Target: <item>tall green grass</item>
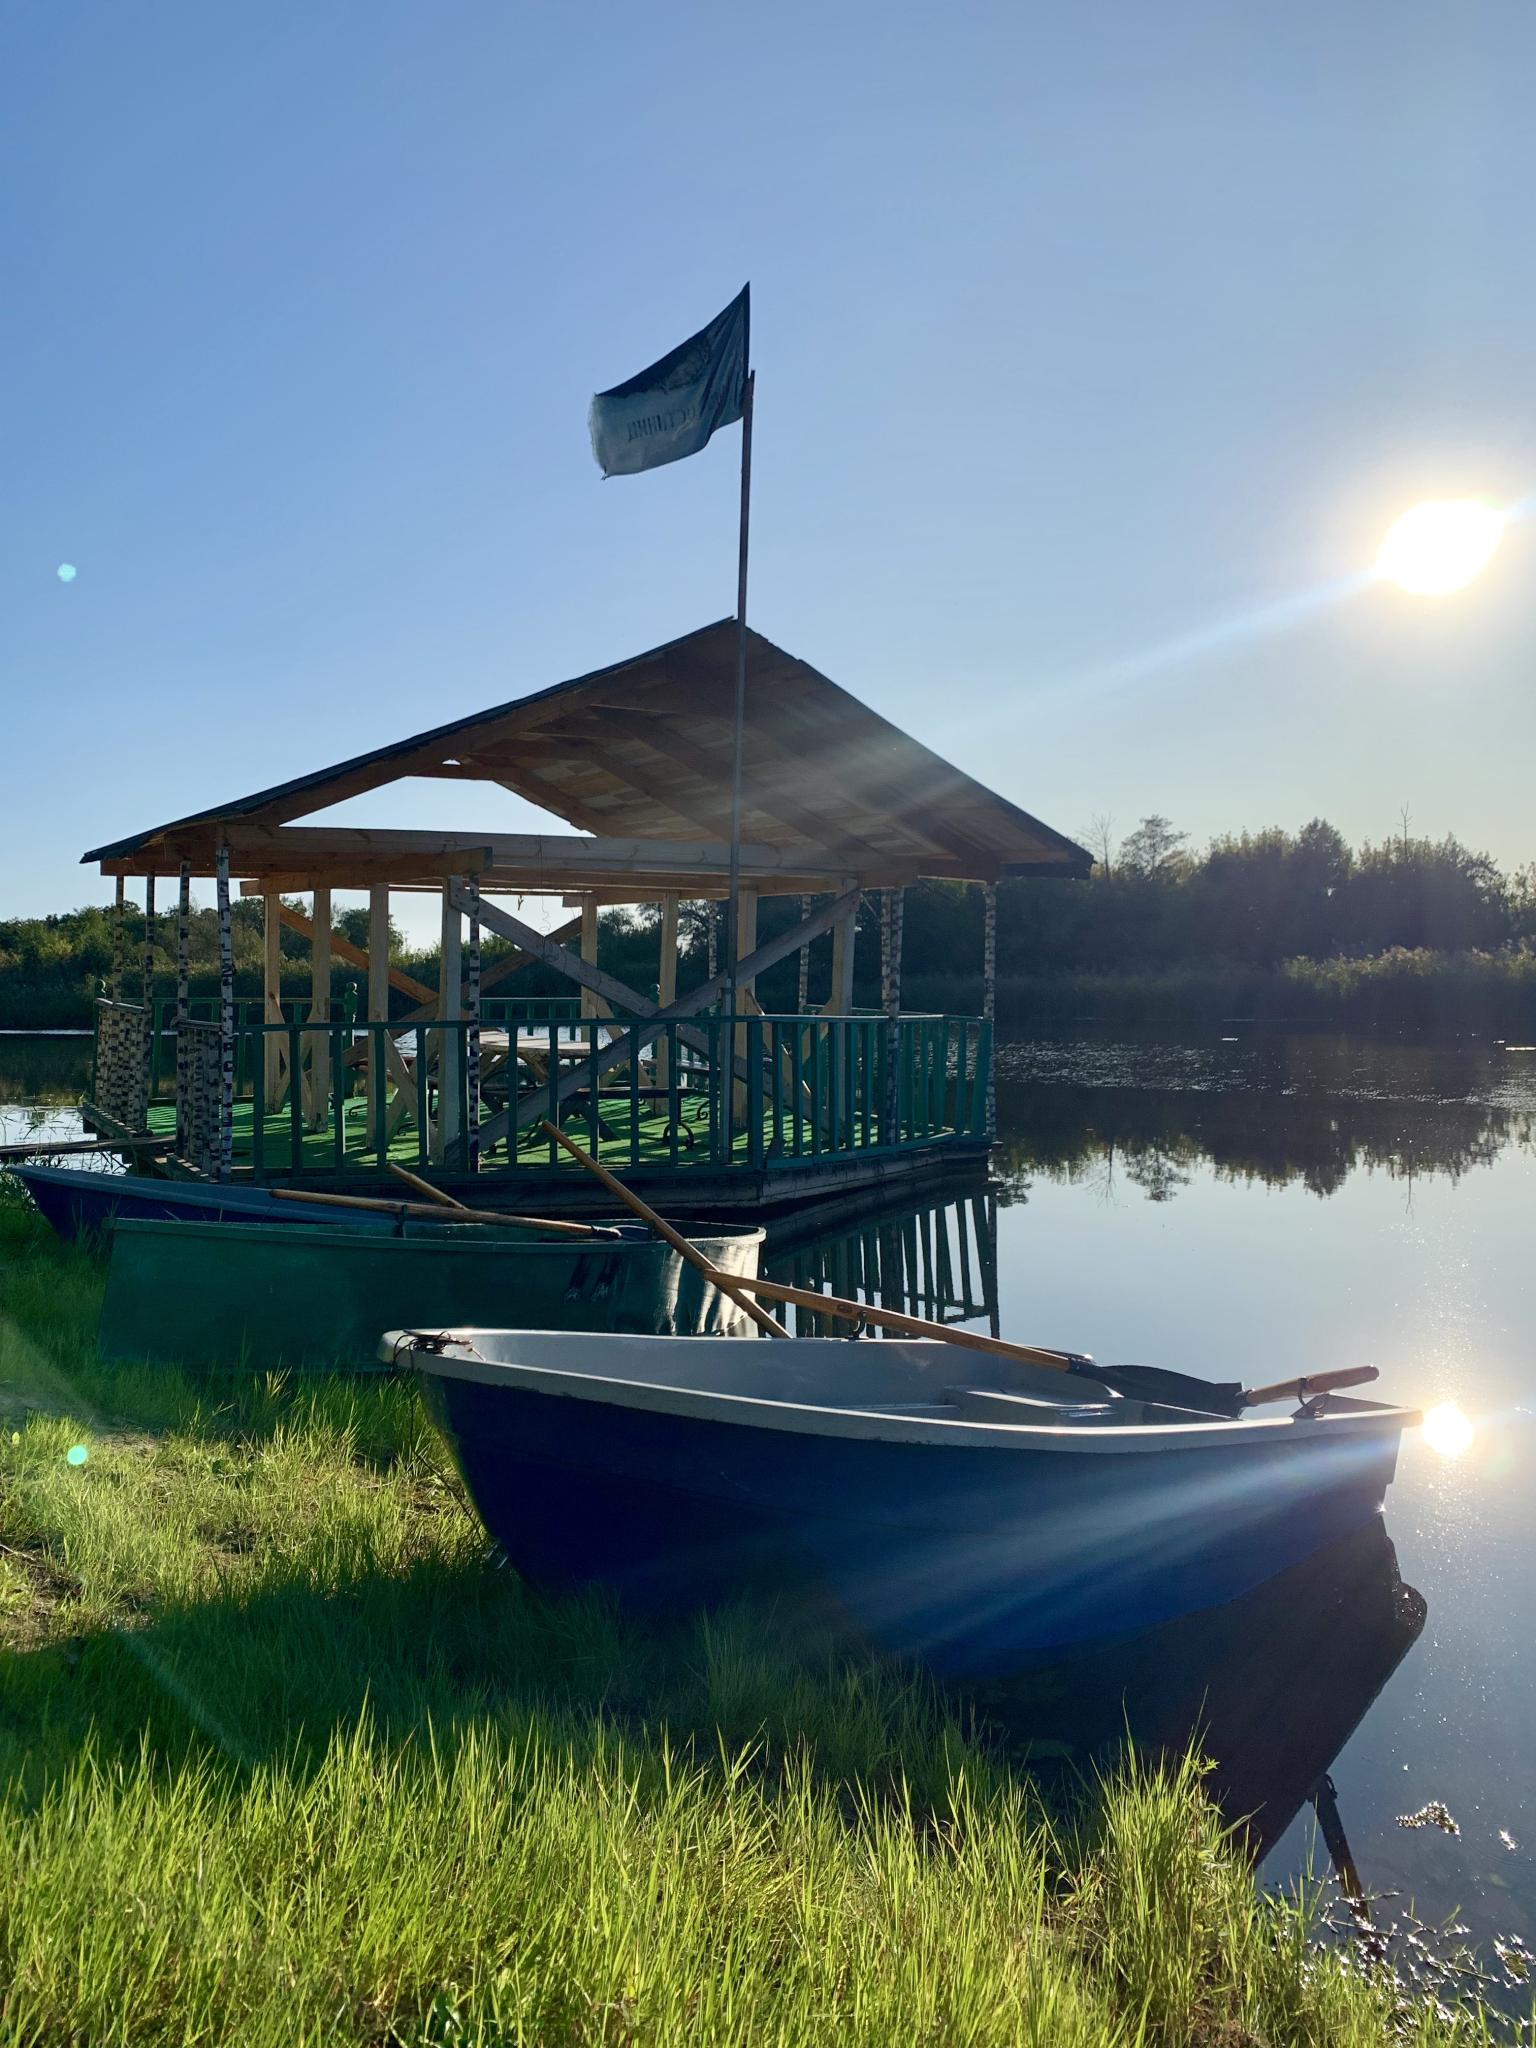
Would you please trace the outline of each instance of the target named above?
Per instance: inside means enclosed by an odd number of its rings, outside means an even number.
[[[495,1563],[407,1386],[105,1368],[91,1346],[99,1274],[0,1208],[0,2048],[349,2044],[1001,2043],[1201,2048],[1480,2040],[1478,2022],[1404,2008],[1393,1981],[1312,1948],[1305,1911],[1260,1896],[1202,1795],[1196,1765],[1161,1774],[1130,1760],[1072,1801],[1049,1797],[949,1699],[907,1674],[829,1649],[771,1610],[646,1631],[595,1599],[541,1600]]]

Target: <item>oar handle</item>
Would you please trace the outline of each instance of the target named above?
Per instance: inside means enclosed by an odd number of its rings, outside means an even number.
[[[1318,1395],[1374,1381],[1379,1377],[1379,1369],[1373,1366],[1362,1366],[1313,1374],[1245,1391],[1243,1401],[1245,1406],[1260,1405],[1285,1399],[1308,1400]]]
[[[789,1333],[774,1319],[766,1313],[743,1291],[744,1276],[724,1274],[670,1224],[557,1126],[544,1119],[539,1127],[556,1140],[600,1182],[740,1308],[765,1333],[784,1338]]]
[[[1068,1373],[1078,1362],[1072,1354],[1011,1343],[916,1316],[754,1276],[739,1276],[739,1284],[775,1301],[798,1306],[847,1321],[860,1321],[915,1337],[938,1339],[958,1346]]]

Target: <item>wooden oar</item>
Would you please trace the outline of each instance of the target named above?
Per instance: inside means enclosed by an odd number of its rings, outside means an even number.
[[[540,1125],[612,1192],[765,1328],[782,1337],[789,1333],[744,1296],[746,1291],[849,1321],[862,1322],[1091,1379],[1129,1397],[1160,1405],[1235,1417],[1243,1407],[1291,1397],[1301,1399],[1376,1379],[1379,1371],[1371,1366],[1342,1369],[1246,1391],[1237,1383],[1214,1383],[1162,1368],[1135,1366],[1101,1367],[1082,1354],[1012,1344],[948,1325],[753,1276],[724,1274],[644,1202],[559,1128],[546,1121]]]
[[[612,1193],[720,1290],[765,1333],[786,1338],[788,1331],[741,1290],[744,1284],[743,1276],[723,1274],[692,1244],[557,1126],[545,1119],[540,1127],[557,1141]]]
[[[389,1161],[388,1166],[390,1172],[431,1202],[462,1212],[466,1205],[425,1179],[413,1173],[397,1162]]]
[[[269,1191],[279,1199],[387,1213],[402,1219],[445,1220],[442,1208],[435,1205],[313,1191],[300,1188],[274,1188]],[[460,1207],[453,1212],[456,1220],[473,1223],[506,1225],[585,1239],[618,1240],[622,1232],[612,1227]]]
[[[738,1284],[768,1298],[848,1321],[861,1321],[916,1337],[939,1339],[952,1344],[1095,1380],[1127,1395],[1161,1405],[1181,1406],[1234,1414],[1241,1408],[1291,1398],[1302,1399],[1375,1380],[1379,1375],[1375,1366],[1338,1369],[1245,1391],[1236,1383],[1215,1383],[1161,1368],[1131,1365],[1102,1367],[1084,1355],[1016,1344],[919,1317],[757,1277],[741,1275]]]

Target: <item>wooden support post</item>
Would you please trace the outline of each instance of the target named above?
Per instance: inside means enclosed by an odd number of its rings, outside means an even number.
[[[857,907],[851,914],[833,926],[831,986],[825,1012],[832,1015],[846,1015],[852,1010],[857,918]]]
[[[146,1106],[154,1099],[156,1078],[155,1065],[158,1036],[154,1028],[154,936],[156,909],[156,877],[151,873],[145,880],[145,904],[142,964],[142,997],[143,1011],[142,1066],[144,1085],[144,1099]]]
[[[224,1183],[232,1178],[235,1044],[234,969],[230,900],[230,864],[228,847],[221,844],[217,852],[216,887],[219,956],[220,1098],[217,1158],[217,1178]]]
[[[661,898],[660,947],[658,986],[658,1003],[665,1010],[674,1002],[676,995],[678,956],[678,920],[679,898],[675,892],[669,892]],[[657,1041],[655,1053],[655,1078],[657,1087],[670,1086],[670,1051],[664,1036]]]
[[[330,887],[316,887],[313,894],[309,1019],[313,1025],[328,1025],[331,1017],[332,987],[332,941],[333,913]],[[331,1044],[328,1030],[308,1033],[310,1086],[308,1125],[313,1131],[327,1128],[331,1117]]]
[[[176,1075],[176,1154],[186,1156],[190,1129],[181,1078],[183,1041],[182,1028],[188,1017],[190,964],[190,865],[184,861],[179,865],[177,917],[177,966],[175,1022],[177,1034]]]
[[[126,885],[124,876],[117,875],[115,886],[110,993],[113,1003],[122,1001],[127,938],[126,929]]]
[[[901,1034],[900,1030],[902,934],[904,890],[890,889],[882,893],[882,1003],[886,1017],[886,1070],[884,1116],[884,1142],[891,1144],[899,1140]]]
[[[263,897],[264,970],[263,975],[263,1019],[268,1027],[283,1023],[281,989],[280,896],[270,894]],[[280,1034],[268,1028],[263,1037],[264,1108],[270,1113],[280,1107],[285,1060],[284,1041]]]
[[[190,967],[190,865],[184,861],[179,867],[178,890],[177,959],[176,1014],[178,1024],[187,1016],[189,1007]]]
[[[809,994],[809,946],[805,945],[800,948],[798,956],[797,1014],[803,1015],[807,1013]],[[800,899],[800,915],[802,923],[809,919],[811,909],[811,897],[803,894]]]
[[[595,893],[583,901],[580,946],[580,957],[589,967],[597,964],[598,919],[598,905]],[[599,1015],[594,991],[583,986],[580,996],[580,1014],[583,1019],[593,1018]]]
[[[436,1165],[451,1158],[463,1132],[460,1114],[460,1078],[462,1070],[462,1043],[457,1033],[444,1030],[437,1034],[438,1105],[436,1118],[430,1129],[430,1156]],[[444,1023],[459,1021],[462,968],[462,913],[454,898],[455,878],[445,878],[442,890],[439,1016]],[[424,1025],[418,1028],[417,1083],[419,1114],[427,1119],[430,1096],[426,1058],[428,1033]]]
[[[154,936],[156,912],[156,877],[152,874],[145,879],[145,911],[143,941],[142,997],[146,1015],[152,1015],[154,998]]]
[[[983,962],[983,1018],[990,1027],[995,1024],[997,890],[995,884],[987,883],[983,888],[984,957]],[[991,1043],[993,1033],[989,1030],[986,1051],[988,1063],[986,1082],[986,1133],[989,1139],[996,1138],[995,1050]]]
[[[387,1022],[389,1014],[389,890],[387,886],[374,886],[369,892],[369,924],[367,1014],[370,1022]]]
[[[739,893],[737,916],[737,962],[747,959],[757,949],[757,925],[758,897],[755,890],[743,888]],[[755,976],[743,977],[738,972],[736,984],[737,1015],[743,1015],[756,1006]],[[748,1116],[748,1083],[738,1079],[733,1090],[733,1110],[739,1126]],[[733,1052],[736,1063],[746,1060],[749,1027],[744,1021],[736,1025],[733,1035]]]
[[[466,954],[465,1013],[468,1024],[465,1047],[466,1067],[466,1090],[469,1122],[466,1147],[466,1163],[470,1174],[478,1174],[480,1164],[480,1086],[481,1064],[480,1015],[481,993],[481,934],[479,878],[472,873],[464,883],[468,925]]]

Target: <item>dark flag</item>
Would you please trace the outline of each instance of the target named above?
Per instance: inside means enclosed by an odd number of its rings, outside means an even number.
[[[749,285],[706,327],[644,371],[592,399],[589,422],[593,452],[605,476],[633,474],[692,455],[704,447],[716,430],[743,417],[749,362]]]

